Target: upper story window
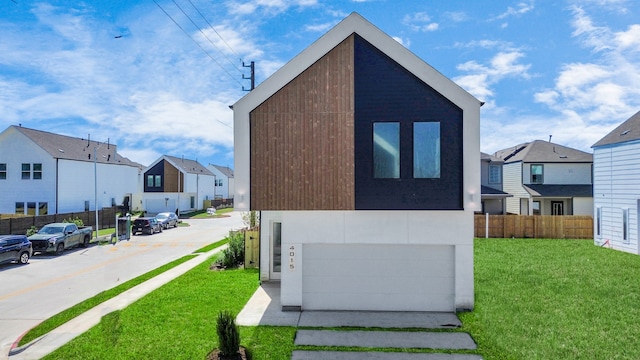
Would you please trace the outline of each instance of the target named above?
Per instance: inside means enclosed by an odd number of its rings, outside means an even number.
[[[154,187],[154,175],[147,175],[147,187]]]
[[[413,125],[413,178],[440,178],[440,127],[440,122],[415,122]]]
[[[31,177],[31,164],[27,163],[22,163],[22,167],[21,165],[22,171],[21,179],[30,179]]]
[[[155,187],[162,187],[162,179],[161,175],[155,175]]]
[[[33,166],[33,179],[42,179],[42,164],[40,163],[34,163]]]
[[[7,167],[6,163],[0,163],[0,180],[5,180],[7,176]]]
[[[400,124],[397,122],[378,122],[373,124],[373,162],[374,178],[379,178],[396,179],[400,178]]]
[[[488,182],[492,184],[496,184],[501,183],[501,166],[497,165],[490,165],[489,168],[489,175]]]
[[[544,169],[542,164],[532,164],[530,168],[531,170],[531,184],[543,184],[544,176]]]

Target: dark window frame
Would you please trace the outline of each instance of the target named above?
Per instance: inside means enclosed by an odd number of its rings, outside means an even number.
[[[530,183],[533,184],[544,184],[544,164],[531,164],[530,167]],[[538,174],[534,174],[534,167],[540,167],[542,173]]]
[[[0,180],[6,180],[7,178],[7,164],[5,163],[0,163]]]

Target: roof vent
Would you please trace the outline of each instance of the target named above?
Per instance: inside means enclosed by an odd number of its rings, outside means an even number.
[[[568,157],[565,155],[560,155],[559,157],[562,159],[566,159]]]
[[[620,135],[621,136],[627,135],[630,131],[631,130],[627,130],[623,131]]]
[[[62,149],[58,149],[59,152],[64,153],[64,150]]]

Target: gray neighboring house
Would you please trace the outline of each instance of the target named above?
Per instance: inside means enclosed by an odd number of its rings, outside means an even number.
[[[594,153],[594,240],[596,245],[604,245],[619,250],[636,254],[640,254],[639,237],[640,231],[638,217],[640,210],[640,113],[639,111],[593,145]]]
[[[233,198],[234,194],[234,174],[233,170],[227,166],[223,166],[210,164],[206,167],[215,175],[214,188],[214,199],[229,199]]]
[[[503,160],[495,156],[481,152],[481,204],[482,206],[481,213],[484,214],[498,215],[505,214],[506,206],[505,198],[513,196],[503,191]]]
[[[503,190],[514,196],[506,199],[506,213],[526,215],[591,215],[593,211],[593,196],[592,173],[593,155],[589,153],[550,142],[551,141],[536,140],[498,151],[493,155],[504,161],[503,172]]]

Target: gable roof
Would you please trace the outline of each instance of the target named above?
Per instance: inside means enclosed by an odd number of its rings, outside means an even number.
[[[352,34],[356,33],[408,71],[429,85],[441,94],[460,107],[460,103],[470,101],[481,104],[481,102],[459,86],[436,70],[410,51],[397,41],[355,12],[352,13],[278,70],[254,89],[235,103],[232,108],[246,105],[251,110],[259,105],[309,67]]]
[[[117,153],[117,145],[104,143],[91,140],[72,137],[13,125],[9,128],[21,133],[32,141],[48,153],[55,159],[62,159],[79,161],[94,162],[107,164],[124,165],[136,167],[140,169],[144,168],[143,164],[136,163]],[[96,157],[94,160],[94,148],[97,146],[96,152]]]
[[[640,140],[640,110],[638,112],[625,121],[593,145],[591,148],[601,146],[615,144],[636,140]]]
[[[503,160],[500,158],[496,156],[482,152],[481,153],[481,161],[485,161],[491,163],[503,163]]]
[[[162,160],[166,160],[180,171],[184,173],[214,176],[214,174],[208,169],[202,165],[196,160],[185,159],[172,156],[164,155],[150,165],[147,169],[149,169]]]
[[[232,178],[234,177],[233,170],[227,166],[222,166],[211,164],[209,165],[212,166],[222,173],[222,174],[228,178]]]
[[[534,140],[536,141],[521,144],[505,149],[497,151],[494,155],[504,160],[506,164],[520,161],[529,163],[533,162],[550,163],[593,163],[593,155],[579,150],[542,140]]]

